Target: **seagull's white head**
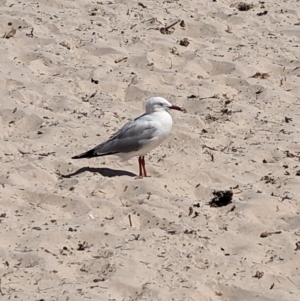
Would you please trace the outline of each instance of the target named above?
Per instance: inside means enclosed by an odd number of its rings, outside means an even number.
[[[146,102],[146,113],[150,113],[163,111],[167,111],[170,109],[172,109],[181,111],[183,110],[179,107],[175,105],[173,105],[168,101],[165,99],[161,97],[151,97],[153,98],[149,98]]]

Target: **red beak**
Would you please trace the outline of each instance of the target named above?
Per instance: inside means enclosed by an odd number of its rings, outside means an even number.
[[[168,108],[170,109],[175,109],[173,110],[183,111],[181,108],[175,105],[173,105]]]

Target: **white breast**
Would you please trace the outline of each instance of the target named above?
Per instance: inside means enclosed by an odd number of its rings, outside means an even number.
[[[125,153],[121,153],[117,155],[123,160],[127,160],[133,157],[138,156],[144,156],[149,152],[161,144],[167,137],[170,133],[172,128],[173,121],[171,116],[168,112],[164,111],[160,111],[162,112],[155,112],[148,116],[148,118],[152,118],[150,120],[151,127],[152,125],[155,129],[155,132],[154,132],[152,137],[149,137],[149,139],[144,145],[141,149],[135,152]]]

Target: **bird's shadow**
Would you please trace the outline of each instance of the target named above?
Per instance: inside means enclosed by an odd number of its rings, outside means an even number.
[[[61,177],[66,178],[70,178],[77,175],[82,173],[85,172],[98,173],[105,177],[109,177],[124,176],[134,177],[137,175],[133,173],[123,170],[119,170],[107,168],[99,168],[87,167],[83,167],[72,173],[66,175],[62,175],[61,173]]]

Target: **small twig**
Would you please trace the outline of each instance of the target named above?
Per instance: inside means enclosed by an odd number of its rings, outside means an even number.
[[[270,236],[268,235],[277,234],[281,234],[282,232],[283,231],[278,231],[270,232],[266,231],[262,233],[261,233],[260,237],[263,238]]]
[[[147,8],[147,6],[140,2],[138,2],[138,6],[141,6],[143,8]]]
[[[136,83],[137,75],[134,75],[131,79],[130,83],[129,83],[128,87],[131,86],[131,85]]]
[[[79,243],[78,246],[77,250],[79,251],[83,251],[87,248],[90,247],[86,241],[82,242],[84,243]]]
[[[123,57],[123,58],[116,60],[115,59],[115,63],[119,63],[128,59],[128,57]]]
[[[169,34],[171,33],[170,29],[182,20],[178,20],[172,23],[172,24],[167,26],[160,29],[160,32],[163,34]]]
[[[96,93],[97,95],[97,89],[95,92],[88,97],[87,98],[87,94],[86,97],[82,97],[82,101],[84,102],[88,102],[91,98],[95,97]]]
[[[174,26],[181,21],[179,20],[178,20],[174,22],[170,25],[165,27],[165,30],[169,30],[170,28]]]
[[[229,146],[233,144],[232,140],[229,144],[222,149],[221,148],[221,152],[224,152],[228,147],[229,149]]]
[[[51,155],[53,155],[57,152],[46,152],[48,153],[43,153],[37,154],[40,156],[45,157]]]
[[[199,100],[210,99],[210,98],[214,99],[218,99],[219,97],[219,95],[217,94],[212,95],[214,96],[204,97],[199,98]]]
[[[132,223],[131,216],[130,214],[128,215],[130,227],[132,227]]]
[[[131,235],[135,238],[132,240],[137,240],[138,241],[140,237],[140,234],[135,234],[137,235],[133,234]]]
[[[208,154],[211,158],[211,162],[214,162],[214,157],[213,153],[207,150],[204,152],[204,154]]]
[[[26,34],[26,36],[31,37],[35,36],[33,34],[34,28],[32,28],[30,33],[28,34]]]
[[[56,257],[59,257],[57,255],[46,249],[44,249],[45,252],[50,254]]]
[[[89,99],[93,98],[93,96],[94,98],[97,93],[97,90],[92,94],[90,95]]]
[[[23,155],[32,154],[29,152],[27,152],[20,149],[17,150]]]
[[[199,216],[199,212],[195,211],[193,218],[195,218]]]
[[[236,209],[236,206],[234,204],[233,206],[229,211],[228,209],[227,213],[232,212]]]
[[[262,16],[267,14],[269,12],[265,10],[265,11],[257,13],[258,16]]]
[[[290,135],[290,134],[294,132],[288,131],[284,130],[286,129],[282,129],[278,132],[281,133]]]
[[[97,192],[99,192],[103,194],[107,194],[105,192],[99,189],[96,190],[95,188],[91,193],[91,196],[96,196],[97,194]]]
[[[218,151],[216,148],[210,147],[206,145],[202,145],[202,148],[207,148],[214,151]]]
[[[161,22],[156,18],[152,17],[154,18],[151,18],[145,21],[152,23],[151,24],[157,23],[156,22],[160,24],[162,24],[162,22]]]

